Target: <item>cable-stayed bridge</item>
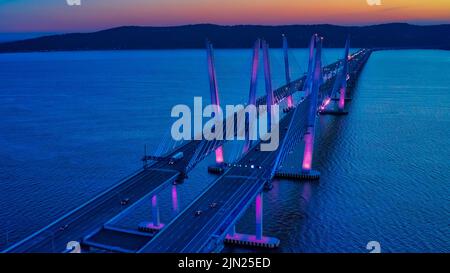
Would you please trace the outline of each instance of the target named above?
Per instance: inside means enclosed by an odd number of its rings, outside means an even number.
[[[220,250],[224,242],[265,247],[276,247],[279,243],[278,239],[262,235],[262,195],[264,189],[270,189],[272,178],[277,177],[304,180],[318,180],[321,174],[312,168],[315,127],[317,114],[347,115],[345,104],[351,97],[351,91],[364,65],[371,54],[371,50],[363,49],[349,55],[350,41],[347,41],[343,59],[326,66],[322,66],[322,38],[315,34],[311,39],[307,74],[292,81],[289,66],[287,39],[283,37],[286,84],[274,91],[272,87],[268,44],[263,40],[256,41],[254,46],[248,104],[272,106],[286,100],[287,104],[286,113],[278,123],[280,145],[276,151],[264,152],[258,148],[259,142],[247,140],[237,162],[223,162],[223,146],[226,140],[197,140],[178,142],[165,141],[154,155],[145,154],[143,158],[144,168],[124,179],[115,186],[58,219],[46,227],[7,249],[6,252],[65,252],[68,241],[81,241],[86,248],[123,252],[211,252]],[[218,173],[218,178],[182,212],[169,223],[162,224],[159,219],[158,194],[164,187],[182,181],[194,167],[214,151],[217,163],[208,170]],[[152,197],[152,221],[145,226],[135,230],[121,230],[107,224],[128,210],[123,211],[124,201],[130,207],[147,197]],[[256,234],[237,234],[234,230],[234,225],[252,202],[256,202]],[[220,105],[212,45],[207,42],[207,58],[210,84],[211,104]],[[289,152],[301,144],[303,148],[303,159],[296,172],[285,172],[280,167]],[[256,98],[256,83],[261,54],[262,56],[266,95]],[[224,121],[223,133],[230,131],[237,135],[236,128],[228,128]],[[296,102],[292,96],[301,91],[302,98]],[[184,155],[176,162],[171,158],[181,153]],[[228,118],[237,119],[233,116]]]

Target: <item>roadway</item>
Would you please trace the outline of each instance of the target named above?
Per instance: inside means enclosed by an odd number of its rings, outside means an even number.
[[[128,205],[132,205],[145,196],[152,192],[156,192],[161,188],[174,180],[186,169],[192,156],[195,152],[201,142],[199,141],[189,141],[166,156],[169,157],[179,152],[184,152],[184,158],[173,165],[169,165],[168,160],[153,163],[145,169],[139,171],[80,206],[61,217],[47,226],[5,250],[5,252],[42,252],[46,253],[53,252],[63,252],[68,242],[74,240],[80,240],[86,235],[102,227],[103,224],[121,212],[124,208],[120,201],[124,198],[130,198]],[[297,91],[303,86],[305,75],[288,86],[281,87],[274,91],[274,97],[279,101]],[[256,161],[251,163],[256,165],[261,164],[268,158],[266,152],[264,157],[257,156],[257,151],[252,151],[244,159],[256,156]],[[257,101],[258,105],[265,103],[265,97],[260,97]],[[240,199],[231,199],[229,206],[233,207],[233,202]],[[335,62],[327,67],[332,68],[337,67]],[[233,167],[228,173],[231,175],[235,171]],[[221,193],[220,188],[223,183],[218,184],[219,193]],[[241,173],[242,175],[242,171],[236,171],[236,174]],[[206,216],[198,219],[203,220]],[[280,128],[285,128],[283,124]],[[230,180],[225,177],[225,181]],[[296,88],[288,88],[293,86]],[[279,133],[283,133],[281,129]]]
[[[9,248],[4,252],[42,252],[46,253],[53,252],[60,252],[64,251],[68,242],[73,240],[80,241],[87,234],[100,227],[106,222],[122,211],[124,207],[121,203],[121,199],[129,198],[128,206],[133,204],[149,193],[163,187],[176,179],[180,175],[176,168],[182,168],[183,164],[187,164],[187,160],[182,160],[173,165],[169,165],[168,162],[158,162],[151,165],[147,168],[139,171],[130,177],[123,180],[115,186],[100,194],[74,210],[63,216],[49,225]],[[178,152],[191,153],[195,150],[197,143],[190,142],[185,145],[178,148],[171,155]]]
[[[149,253],[190,253],[214,251],[217,247],[213,240],[221,241],[228,230],[238,217],[250,204],[262,189],[267,180],[272,178],[269,176],[279,150],[272,152],[263,152],[258,149],[253,148],[237,163],[232,166],[182,212],[138,252]],[[280,130],[280,146],[286,136],[288,127],[293,116],[294,110],[281,119],[279,126]],[[324,85],[322,89],[332,88],[335,77],[327,75],[329,84]],[[356,63],[365,62],[364,58],[357,57]],[[306,107],[304,100],[296,107]],[[219,204],[214,209],[209,206],[213,203]],[[195,215],[198,210],[203,212],[199,215]],[[325,94],[327,90],[320,91]],[[250,168],[251,164],[256,168]]]
[[[190,141],[168,154],[167,159],[176,153],[183,152],[184,157],[172,165],[165,161],[153,163],[146,168],[137,172],[128,178],[123,180],[111,188],[93,198],[84,204],[69,212],[42,229],[20,241],[7,249],[3,252],[23,253],[25,252],[34,253],[44,253],[61,252],[65,251],[67,243],[71,241],[81,241],[84,236],[100,228],[109,220],[121,212],[124,208],[120,201],[124,198],[129,198],[128,206],[133,204],[143,197],[175,180],[185,169],[200,143],[200,141]],[[279,88],[276,93],[286,92],[283,88]]]
[[[270,175],[272,164],[277,154],[277,151],[269,152],[260,151],[259,149],[253,148],[234,166],[227,170],[225,174],[217,179],[205,192],[184,211],[159,233],[146,245],[138,252],[154,252],[158,253],[165,252],[171,253],[196,252],[200,252],[216,232],[222,234],[227,231],[228,227],[222,228],[225,219],[228,219],[242,210],[254,200],[254,195],[261,191],[266,181]],[[280,121],[280,143],[282,142],[287,132],[284,128],[288,126],[292,116],[293,110]],[[209,208],[212,203],[218,203],[217,208]],[[196,217],[195,212],[199,210],[203,212]],[[255,168],[250,168],[252,164]]]

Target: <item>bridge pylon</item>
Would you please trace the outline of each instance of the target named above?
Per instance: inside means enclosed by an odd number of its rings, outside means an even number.
[[[293,86],[291,86],[291,79],[289,61],[289,57],[288,50],[289,50],[287,37],[283,34],[282,36],[283,40],[283,49],[284,57],[285,71],[286,83],[288,86],[288,88],[293,88]],[[293,108],[294,104],[292,95],[289,95],[287,98],[287,111],[288,111]]]
[[[316,46],[314,61],[314,68],[312,72],[312,77],[311,92],[309,95],[312,97],[309,100],[308,124],[306,131],[303,138],[304,142],[304,151],[302,163],[302,172],[301,179],[314,180],[319,179],[320,173],[312,169],[312,164],[314,148],[315,128],[318,99],[321,83],[322,85],[322,48],[323,38],[316,35],[315,42],[315,48]]]
[[[307,81],[305,87],[305,103],[306,108],[302,108],[298,113],[299,107],[296,107],[294,111],[294,118],[303,118],[304,122],[300,125],[291,121],[287,131],[288,136],[285,137],[273,168],[272,175],[274,177],[299,180],[318,180],[320,177],[320,173],[312,169],[312,162],[314,149],[315,127],[316,118],[320,87],[321,87],[323,78],[321,57],[322,53],[322,46],[323,38],[316,34],[311,38],[310,51],[310,62],[308,69]],[[303,132],[303,139],[304,147],[301,171],[286,171],[278,169],[284,156],[285,157],[288,150],[292,149],[295,140],[290,140],[287,138],[298,138],[297,134],[301,134],[298,132]]]
[[[272,118],[272,106],[277,103],[276,99],[273,92],[271,74],[269,52],[269,46],[267,42],[258,38],[254,45],[252,62],[251,67],[251,71],[250,90],[249,94],[248,105],[253,105],[256,107],[257,102],[256,100],[257,82],[260,57],[260,50],[262,50],[263,56],[263,62],[266,96],[267,118],[268,122],[267,127],[270,131]],[[218,94],[217,83],[215,77],[214,60],[211,43],[207,42],[208,62],[212,103],[218,102]],[[216,164],[207,168],[210,173],[220,174],[223,173],[228,166],[223,160],[223,156],[222,147],[216,150]],[[245,123],[245,142],[242,153],[246,153],[251,146],[250,134],[249,132],[254,130],[256,125],[254,121],[250,121],[246,114]]]
[[[266,96],[267,118],[268,124],[267,124],[269,132],[271,128],[272,117],[273,113],[272,110],[272,106],[276,103],[273,92],[272,86],[272,82],[270,64],[269,47],[268,43],[264,40],[262,42],[263,55],[264,63],[264,72],[265,84]]]
[[[317,34],[314,34],[311,38],[309,46],[309,54],[308,67],[306,83],[304,87],[304,97],[307,97],[311,92],[312,86],[312,82],[314,61],[315,55],[314,55],[316,44]]]
[[[174,216],[178,214],[180,211],[179,206],[179,202],[177,186],[175,183],[174,185],[172,185],[171,193],[172,205],[172,212]]]
[[[256,107],[256,99],[257,83],[259,63],[259,59],[261,44],[261,40],[257,39],[254,45],[253,52],[251,67],[251,75],[249,92],[248,105],[252,105]],[[245,122],[245,143],[243,147],[242,153],[247,153],[251,146],[250,132],[255,128],[256,124],[254,122],[250,122],[250,117],[246,113]]]
[[[211,43],[206,39],[206,49],[207,55],[208,73],[210,86],[210,90],[211,104],[216,107],[215,111],[217,112],[220,110],[220,106],[218,86],[216,74],[214,53],[213,52],[213,47]],[[226,165],[224,161],[223,146],[221,146],[215,149],[215,165],[208,167],[208,171],[214,173],[222,173]]]
[[[326,100],[325,104],[322,105],[319,113],[323,115],[346,115],[349,113],[345,109],[345,102],[351,99],[347,97],[347,82],[349,79],[349,58],[350,38],[347,38],[345,46],[345,53],[341,63],[342,67],[341,71],[337,76],[333,88],[330,99]],[[335,105],[330,105],[331,101],[337,102],[337,110]],[[333,106],[335,108],[328,109]]]

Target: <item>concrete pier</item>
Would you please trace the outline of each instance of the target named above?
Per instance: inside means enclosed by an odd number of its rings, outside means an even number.
[[[276,178],[286,179],[291,180],[305,181],[306,180],[315,181],[320,179],[320,172],[313,170],[312,170],[308,172],[296,172],[280,171],[276,172],[275,177]]]
[[[261,192],[256,196],[255,203],[255,213],[256,217],[255,221],[256,225],[255,235],[244,234],[236,233],[234,225],[231,229],[229,234],[224,238],[224,243],[237,245],[244,246],[258,247],[265,248],[275,248],[279,246],[280,240],[274,237],[263,236],[263,193]]]

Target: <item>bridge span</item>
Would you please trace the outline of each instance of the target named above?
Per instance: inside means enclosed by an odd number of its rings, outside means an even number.
[[[263,152],[255,146],[244,155],[242,159],[235,163],[177,217],[142,248],[139,252],[195,253],[200,252],[216,252],[222,249],[224,241],[229,243],[272,248],[278,246],[279,239],[263,235],[262,198],[263,190],[275,176],[279,175],[279,166],[286,154],[300,142],[304,142],[304,160],[311,160],[307,152],[312,152],[312,147],[308,147],[307,137],[312,133],[318,111],[327,110],[330,114],[334,109],[328,109],[329,102],[336,90],[335,86],[341,87],[343,82],[338,82],[342,75],[334,75],[326,85],[322,83],[323,79],[321,61],[322,39],[318,37],[313,37],[316,49],[314,60],[314,64],[310,64],[310,76],[308,82],[307,96],[296,105],[294,110],[289,112],[279,123],[281,145],[278,150],[271,152]],[[345,83],[349,80],[347,74],[356,79],[371,52],[370,50],[361,50],[349,57],[349,64],[346,59],[343,65],[347,67],[340,72],[345,74]],[[256,229],[254,234],[240,234],[236,233],[234,226],[253,201],[255,201],[256,214]],[[296,174],[289,174],[283,173],[283,177],[311,180],[317,179],[318,174],[303,162]],[[345,92],[339,92],[343,96],[349,96],[345,84]],[[349,43],[346,49],[346,56],[348,56]],[[202,212],[199,216],[198,211]]]
[[[275,238],[262,236],[262,216],[259,210],[258,229],[255,236],[235,234],[233,226],[252,201],[256,199],[258,209],[262,210],[261,195],[265,186],[270,185],[270,180],[277,175],[292,176],[292,174],[283,174],[277,169],[288,151],[301,141],[307,139],[308,129],[311,125],[311,115],[315,118],[319,106],[328,108],[328,102],[324,106],[324,101],[335,99],[336,79],[342,81],[342,61],[338,61],[322,68],[321,53],[322,40],[315,35],[312,40],[314,44],[315,54],[310,60],[308,73],[293,82],[287,76],[287,84],[273,91],[270,85],[266,87],[267,95],[254,100],[255,105],[279,103],[287,98],[290,109],[280,122],[280,148],[273,152],[262,152],[253,145],[242,156],[238,162],[227,165],[224,171],[212,185],[172,221],[159,231],[152,234],[133,232],[135,242],[123,247],[104,248],[112,251],[125,252],[204,252],[217,251],[225,240],[239,240],[243,236],[260,244],[267,243],[277,243]],[[108,240],[120,241],[121,231],[104,230],[104,224],[130,206],[147,196],[156,196],[164,187],[183,179],[192,168],[209,154],[223,145],[223,142],[187,141],[168,153],[153,157],[144,155],[144,167],[112,187],[23,240],[8,248],[5,252],[65,252],[68,241],[82,241],[88,235],[98,235],[99,230],[105,232]],[[371,50],[360,50],[348,58],[348,70],[349,78],[345,77],[345,81],[351,88],[364,64],[370,55]],[[295,93],[304,90],[306,96],[299,102],[293,105],[291,96]],[[268,62],[268,46],[263,44],[266,56],[266,80],[270,80],[270,66]],[[171,163],[170,158],[181,151],[184,155],[183,159]],[[308,179],[311,170],[301,169],[300,175]],[[199,210],[203,211],[199,218],[194,215]],[[254,50],[260,47],[259,41]]]

